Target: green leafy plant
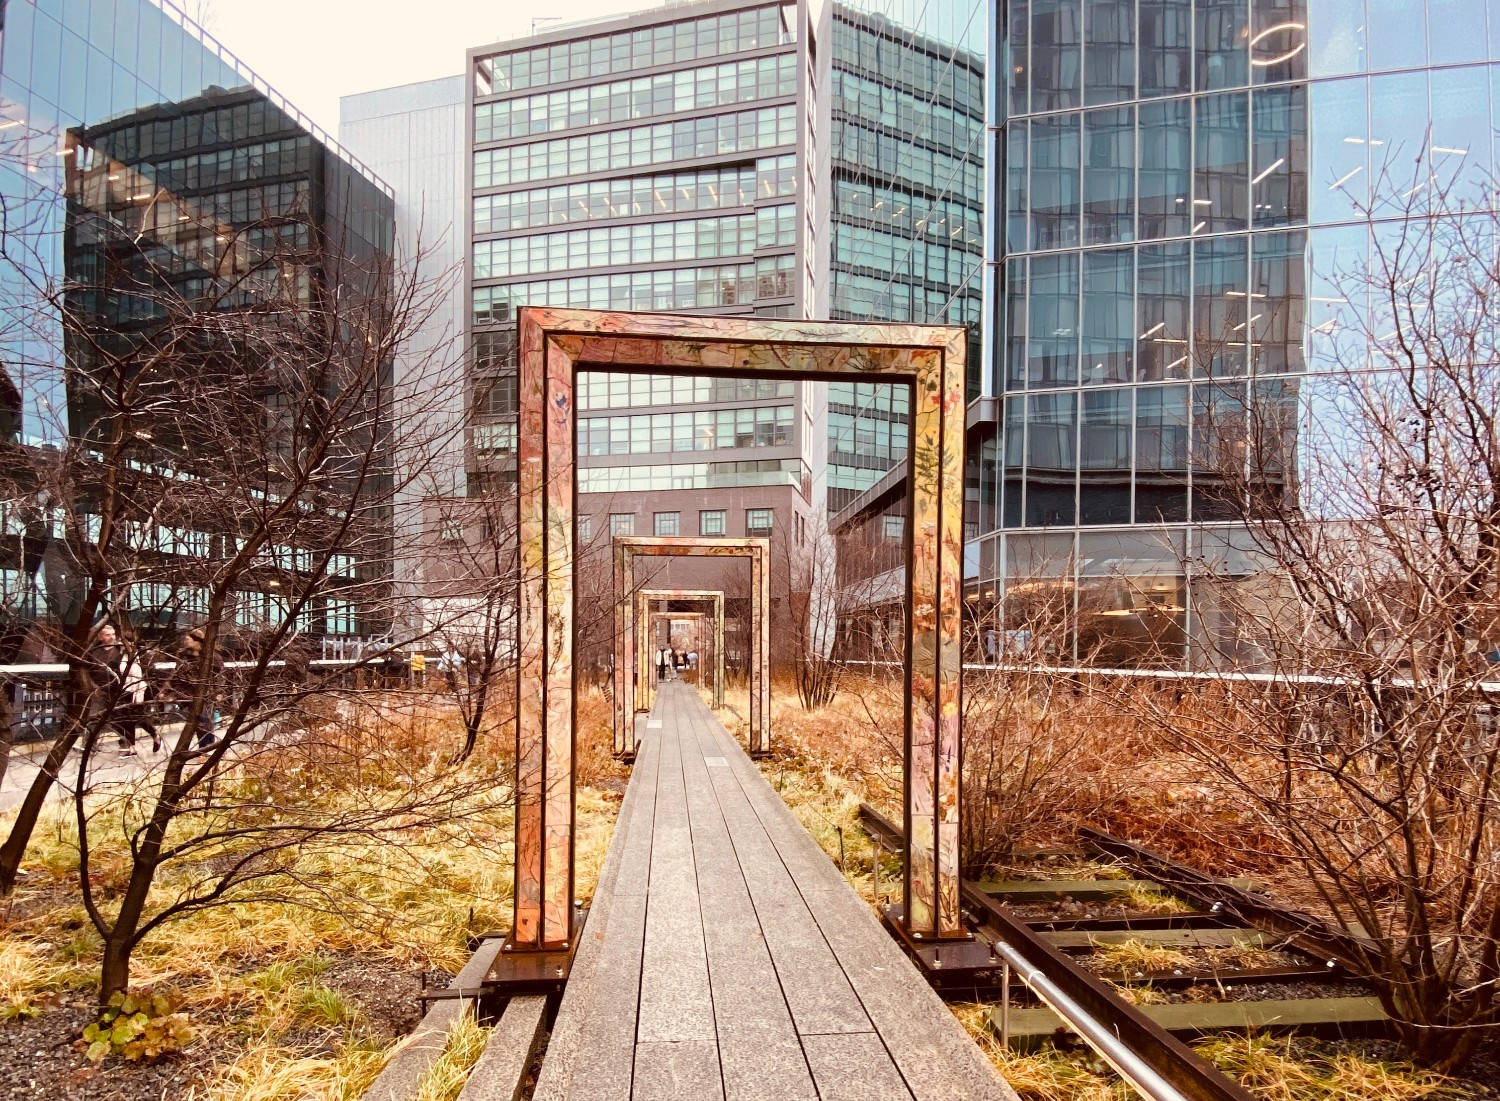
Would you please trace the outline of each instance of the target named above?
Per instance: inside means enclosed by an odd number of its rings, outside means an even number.
[[[86,1057],[97,1064],[111,1052],[128,1060],[152,1060],[163,1054],[182,1050],[193,1038],[193,1030],[187,1015],[177,1011],[177,1003],[168,994],[132,995],[120,992],[112,996],[108,1005],[99,1018],[83,1030],[80,1046],[84,1046]]]

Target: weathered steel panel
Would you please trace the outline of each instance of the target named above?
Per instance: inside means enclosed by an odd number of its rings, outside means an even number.
[[[564,882],[571,888],[571,841],[565,878],[553,880],[564,833],[571,839],[573,714],[569,660],[572,626],[573,378],[580,367],[813,378],[872,375],[913,385],[909,654],[911,691],[907,724],[907,922],[912,932],[958,936],[958,850],[961,675],[960,654],[964,416],[964,332],[956,328],[619,313],[524,307],[520,312],[520,436],[518,444],[521,566],[515,939],[525,946],[552,937],[571,920],[571,907],[562,907]],[[633,557],[684,553],[672,538],[640,538],[616,547],[614,710],[616,753],[633,750],[634,665],[646,655],[638,652]],[[754,609],[769,608],[769,566],[767,541],[723,539],[694,554],[750,556]],[[769,680],[763,676],[752,688],[752,752],[768,748]],[[752,625],[752,661],[760,669],[769,652],[769,618],[762,613]],[[715,632],[716,669],[722,666],[722,627]],[[565,471],[565,488],[552,484]]]
[[[513,941],[524,948],[542,946],[544,841],[543,800],[545,780],[544,737],[560,733],[548,727],[545,634],[547,621],[546,530],[545,334],[538,324],[521,325],[518,382],[520,409],[518,448],[518,530],[520,575],[518,658],[518,694],[515,881]]]
[[[625,548],[614,544],[612,565],[614,582],[615,658],[612,673],[613,750],[616,757],[622,756],[634,748],[629,734],[633,729],[632,701],[627,699],[631,649],[630,642],[633,629],[633,606],[626,589],[627,557]]]
[[[551,342],[547,346],[545,411],[546,579],[546,733],[568,730],[569,736],[544,736],[544,837],[542,942],[550,946],[570,941],[573,888],[573,727],[574,541],[575,429],[574,364],[564,350]]]

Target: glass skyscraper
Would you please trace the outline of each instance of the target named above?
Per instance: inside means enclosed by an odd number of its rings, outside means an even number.
[[[1009,0],[995,31],[995,99],[1001,161],[991,199],[999,291],[990,320],[996,356],[984,438],[971,444],[969,578],[971,609],[1013,621],[1040,591],[1071,603],[1071,656],[1108,664],[1211,664],[1227,635],[1217,610],[1196,599],[1190,563],[1236,541],[1212,474],[1232,424],[1307,416],[1305,376],[1333,365],[1354,313],[1374,306],[1351,300],[1340,277],[1360,268],[1378,236],[1400,231],[1405,198],[1428,191],[1455,212],[1488,202],[1494,147],[1500,5],[1461,0]]]
[[[87,387],[70,387],[70,368],[87,370],[160,332],[176,305],[213,308],[252,318],[265,299],[304,301],[331,291],[348,299],[369,289],[340,283],[312,258],[333,241],[350,268],[388,256],[394,227],[391,191],[169,2],[149,0],[8,0],[0,3],[0,201],[5,212],[5,261],[0,271],[0,444],[23,470],[24,449],[57,448],[86,434],[99,410]],[[15,496],[0,502],[0,621],[11,624],[58,614],[67,603],[62,582],[77,549],[66,546],[60,501],[39,510]],[[204,612],[200,591],[155,582],[117,585],[109,600],[116,613],[143,625]],[[235,533],[139,522],[164,558],[221,550]],[[296,625],[311,635],[353,635],[369,627],[351,601],[321,599],[307,606]],[[268,591],[245,592],[233,613],[244,627],[286,612],[285,596],[269,590],[281,584],[270,570]],[[348,562],[340,569],[363,576],[368,564]],[[87,514],[86,500],[66,505]]]
[[[815,305],[813,317],[969,325],[971,393],[979,391],[979,336],[983,293],[984,121],[985,53],[989,22],[984,0],[862,0],[827,6],[822,40],[831,43],[827,73],[827,190],[831,192],[828,299]],[[829,506],[840,509],[905,461],[908,413],[905,388],[841,382],[828,386]]]

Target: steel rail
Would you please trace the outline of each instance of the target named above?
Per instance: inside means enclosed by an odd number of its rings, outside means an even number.
[[[1201,905],[1212,906],[1246,924],[1257,926],[1286,936],[1290,945],[1309,955],[1336,963],[1357,974],[1367,974],[1378,968],[1382,950],[1372,941],[1341,930],[1311,915],[1270,903],[1244,890],[1136,844],[1085,825],[1079,833],[1094,850],[1140,869],[1165,887]]]
[[[1198,1056],[1191,1048],[1114,993],[1109,986],[1039,938],[971,880],[960,880],[961,899],[997,952],[1026,985],[1148,1101],[1254,1101],[1253,1096]],[[885,846],[901,853],[902,837],[896,826],[867,804],[860,804],[860,818]]]

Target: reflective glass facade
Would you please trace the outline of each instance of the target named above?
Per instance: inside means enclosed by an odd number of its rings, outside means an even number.
[[[985,57],[990,7],[981,0],[862,0],[832,6],[827,33],[830,61],[826,77],[830,110],[827,145],[830,162],[829,317],[859,320],[887,320],[972,326],[971,391],[977,393],[983,257]],[[907,395],[879,385],[828,387],[829,506],[836,511],[906,458]]]
[[[1056,601],[1072,622],[1070,659],[1157,664],[1212,661],[1217,611],[1193,601],[1189,562],[1211,542],[1234,545],[1211,473],[1239,426],[1284,408],[1291,424],[1308,398],[1304,374],[1332,366],[1352,313],[1379,305],[1349,300],[1335,284],[1366,259],[1372,234],[1399,232],[1403,206],[1444,203],[1454,212],[1483,202],[1493,167],[1500,11],[1480,0],[1351,0],[1010,0],[996,37],[1002,168],[994,182],[1001,284],[994,311],[996,416],[992,434],[971,446],[969,535],[996,532],[969,545],[971,593],[1022,619],[1043,599]]]
[[[390,253],[395,226],[390,190],[174,8],[147,0],[9,0],[0,4],[0,200],[6,213],[6,262],[0,266],[0,293],[9,322],[0,333],[0,430],[9,444],[52,445],[85,436],[99,411],[91,390],[68,387],[67,365],[89,368],[149,337],[166,322],[173,305],[244,312],[268,301],[304,301],[330,290],[312,254],[334,241],[352,267]],[[47,586],[41,560],[70,554],[65,548],[23,555],[15,526],[6,522],[0,544],[0,587]],[[111,595],[117,606],[143,623],[172,601],[184,612],[202,612],[200,595],[153,583]],[[149,553],[202,556],[229,533],[141,526],[130,534]],[[354,633],[360,626],[356,609],[345,600],[307,610],[302,627],[315,633]],[[257,621],[276,600],[271,594],[247,594],[236,616],[241,624]],[[274,548],[273,567],[297,570],[306,549]],[[166,480],[188,477],[165,468],[151,469]],[[361,287],[341,285],[338,294],[359,295]],[[66,302],[68,324],[50,303]]]

